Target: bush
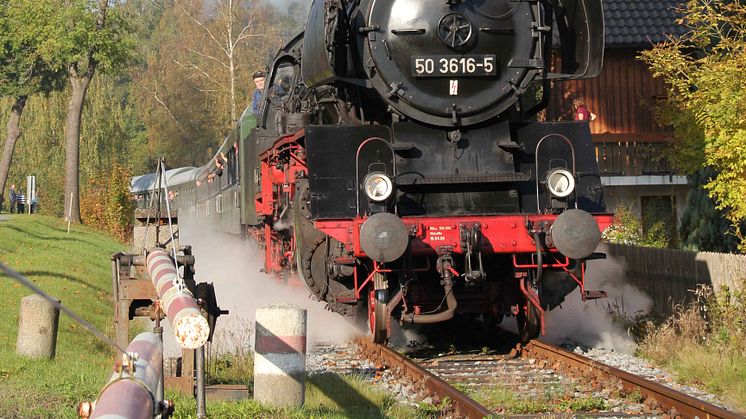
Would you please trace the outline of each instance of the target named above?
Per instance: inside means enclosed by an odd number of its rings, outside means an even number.
[[[672,369],[679,379],[685,382],[700,385],[734,403],[741,408],[746,408],[746,277],[740,281],[735,290],[724,288],[715,293],[711,287],[702,285],[695,292],[697,299],[687,307],[680,307],[676,314],[659,326],[648,323],[646,335],[638,347],[639,353],[657,364]]]
[[[643,231],[643,227],[641,222],[632,211],[630,207],[621,205],[616,208],[613,225],[604,230],[602,237],[608,243],[658,248],[668,248],[670,241],[667,225],[663,222],[658,222],[652,225],[647,231]]]
[[[132,230],[132,216],[134,209],[134,204],[130,197],[129,191],[131,174],[127,168],[117,163],[112,163],[110,171],[107,175],[97,175],[92,177],[81,193],[81,217],[83,222],[93,227],[104,231],[123,242],[129,241]]]

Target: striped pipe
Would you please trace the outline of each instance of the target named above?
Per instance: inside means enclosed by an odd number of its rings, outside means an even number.
[[[263,404],[287,407],[301,407],[304,402],[304,396],[307,314],[305,310],[293,305],[270,305],[259,308],[256,312],[254,375],[254,399]]]
[[[91,418],[106,419],[152,419],[157,413],[155,398],[162,381],[162,344],[156,333],[146,332],[136,336],[127,348],[127,353],[137,353],[134,372],[125,371],[113,373],[107,385],[103,388],[95,405]]]
[[[176,268],[168,252],[160,248],[154,248],[149,251],[146,261],[149,276],[161,301],[161,306],[171,325],[177,342],[184,348],[195,349],[205,344],[209,336],[210,331],[208,321],[203,315],[194,297],[188,289],[179,287],[175,284],[179,281]]]

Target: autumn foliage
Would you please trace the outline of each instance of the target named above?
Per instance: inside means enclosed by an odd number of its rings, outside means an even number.
[[[654,75],[663,79],[668,87],[667,97],[658,112],[660,122],[674,126],[675,138],[673,160],[682,171],[691,174],[703,168],[711,168],[714,174],[704,186],[733,227],[733,231],[741,241],[740,249],[746,252],[746,239],[743,228],[746,218],[746,112],[746,79],[743,72],[746,67],[746,5],[741,2],[706,0],[688,0],[680,22],[690,28],[689,32],[678,38],[672,38],[668,41],[642,53],[641,57],[650,67]]]
[[[81,216],[84,223],[102,230],[124,242],[131,236],[134,205],[129,192],[131,173],[125,166],[117,163],[112,163],[111,170],[108,174],[94,176],[88,184],[84,186],[81,195]]]

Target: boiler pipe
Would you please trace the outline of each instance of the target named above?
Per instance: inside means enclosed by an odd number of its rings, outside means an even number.
[[[111,417],[135,419],[153,418],[161,413],[161,405],[155,399],[161,385],[162,373],[162,345],[155,333],[145,332],[136,336],[127,348],[132,360],[127,361],[127,357],[122,361],[125,365],[117,365],[108,383],[102,390],[97,401],[93,407],[93,412],[91,418],[102,418]],[[81,413],[85,410],[91,408],[90,404],[84,403],[81,407]]]
[[[147,272],[161,301],[161,306],[172,327],[177,342],[184,348],[195,349],[205,344],[208,339],[210,332],[208,321],[203,315],[192,293],[184,287],[178,277],[175,265],[168,252],[160,248],[155,248],[150,250],[147,256]]]

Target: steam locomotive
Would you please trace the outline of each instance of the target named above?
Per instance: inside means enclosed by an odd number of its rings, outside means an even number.
[[[384,342],[390,337],[392,320],[405,324],[445,323],[456,316],[477,317],[498,323],[506,316],[515,317],[524,342],[544,332],[544,313],[556,307],[577,287],[583,300],[602,297],[604,292],[585,290],[585,262],[604,255],[594,253],[602,230],[613,222],[606,209],[587,122],[538,122],[536,116],[547,104],[551,81],[596,77],[603,63],[604,33],[601,0],[313,0],[305,31],[281,49],[270,67],[259,116],[246,112],[210,163],[200,168],[176,169],[168,186],[175,192],[174,205],[182,213],[214,221],[227,232],[250,236],[264,248],[264,270],[284,278],[297,276],[317,298],[342,315],[365,313],[373,341]],[[135,180],[133,191],[148,194],[146,178]]]

